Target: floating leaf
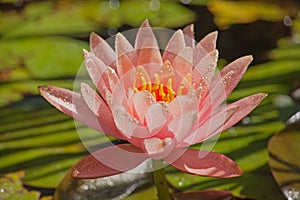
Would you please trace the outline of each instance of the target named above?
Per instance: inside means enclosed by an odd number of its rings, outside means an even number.
[[[0,32],[2,35],[2,39],[8,39],[24,37],[58,35],[65,34],[69,34],[88,33],[96,29],[96,24],[80,15],[76,12],[77,4],[73,4],[69,3],[66,5],[62,3],[60,4],[56,4],[50,1],[38,2],[31,3],[26,5],[22,14],[21,15],[14,11],[10,11],[1,13],[1,19]]]
[[[272,173],[276,180],[279,185],[288,199],[300,199],[300,159],[299,161],[300,155],[300,121],[295,123],[288,126],[282,131],[271,138],[268,145],[269,158],[269,162]]]
[[[24,188],[23,188],[21,179],[24,177],[24,171],[17,171],[19,172],[9,173],[4,175],[0,175],[0,199],[11,200],[37,200],[39,199],[40,193],[36,191],[28,191]]]
[[[136,27],[140,25],[142,21],[143,21],[147,18],[153,26],[166,27],[176,27],[184,25],[192,22],[194,18],[194,14],[192,12],[176,2],[171,2],[157,1],[157,5],[152,5],[150,1],[136,1],[130,0],[128,1],[120,1],[119,4],[113,4],[112,1],[105,1],[101,2],[97,1],[89,1],[89,3],[85,3],[81,10],[82,15],[93,20],[105,25],[109,27],[118,27],[123,24],[127,24]],[[174,13],[178,13],[175,16]]]

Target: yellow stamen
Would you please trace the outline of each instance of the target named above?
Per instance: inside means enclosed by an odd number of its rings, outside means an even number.
[[[183,92],[184,86],[183,85],[179,86],[179,87],[177,91],[177,96],[182,95],[182,90]]]
[[[154,73],[154,77],[155,81],[154,88],[152,89],[157,90],[159,88],[160,80],[159,75],[156,73]]]
[[[163,101],[168,103],[172,101],[176,96],[182,95],[185,86],[192,83],[192,76],[189,72],[184,78],[184,79],[181,84],[178,88],[176,93],[173,89],[173,82],[172,75],[167,75],[162,72],[163,74],[158,73],[154,73],[154,84],[153,82],[149,82],[150,78],[148,76],[144,76],[145,72],[141,70],[140,69],[138,74],[137,72],[137,81],[134,81],[133,87],[133,91],[136,92],[140,91],[144,91],[146,90],[150,92],[156,100],[157,101]],[[163,70],[171,69],[171,63],[169,62],[165,62],[164,65],[166,68]],[[170,77],[167,81],[165,84],[165,79],[166,77]],[[161,78],[163,78],[163,83],[161,83]],[[136,84],[138,83],[140,84],[137,88]]]
[[[147,84],[145,78],[142,76],[140,77],[142,82],[141,91],[148,89],[147,88]]]

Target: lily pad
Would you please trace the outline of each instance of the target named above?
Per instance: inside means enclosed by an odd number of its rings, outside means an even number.
[[[40,195],[40,193],[36,191],[29,191],[24,188],[21,180],[24,176],[24,171],[17,171],[19,172],[10,173],[3,175],[0,176],[0,199],[11,200],[38,200]]]
[[[300,155],[300,121],[295,123],[288,126],[282,131],[271,138],[268,145],[269,158],[269,162],[272,173],[274,177],[288,199],[300,199],[300,159],[299,161]]]

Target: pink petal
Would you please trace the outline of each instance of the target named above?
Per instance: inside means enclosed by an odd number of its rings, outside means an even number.
[[[115,63],[116,55],[112,48],[108,45],[106,41],[99,36],[93,32],[90,35],[90,42],[91,52],[93,52],[96,56],[102,60],[105,65],[110,66],[114,69],[116,69]]]
[[[196,46],[194,50],[194,54],[193,58],[194,62],[194,65],[197,65],[198,62],[209,53],[214,50],[215,50],[216,46],[216,41],[218,33],[219,32],[215,31],[205,36]]]
[[[98,119],[99,123],[99,125],[102,130],[101,132],[106,135],[107,135],[121,139],[125,139],[119,132],[114,123],[114,122],[111,110],[108,107],[98,94],[93,90],[95,89],[90,88],[88,84],[82,83],[81,86],[81,90],[83,98],[85,102],[88,106],[90,109]]]
[[[229,158],[222,154],[216,153],[215,152],[201,151],[193,149],[187,149],[176,161],[170,163],[170,164],[181,171],[196,175],[214,177],[229,178],[242,175],[242,171],[238,165],[233,161]],[[172,156],[178,156],[175,154],[164,160],[169,161],[167,160],[172,160]]]
[[[139,139],[143,138],[147,138],[153,136],[144,125],[143,125],[135,118],[131,115],[126,112],[119,109],[113,111],[114,120],[117,127],[126,137],[131,138],[139,138]]]
[[[136,62],[137,59],[135,51],[131,45],[125,37],[120,33],[119,32],[116,36],[116,45],[115,43],[116,48],[116,52],[118,57],[117,62],[117,68],[118,74],[120,77],[122,76],[134,68],[137,63]]]
[[[185,44],[183,32],[180,30],[179,30],[175,32],[169,41],[164,51],[163,56],[163,61],[168,61],[172,63],[172,62],[177,54],[184,48],[187,46]]]
[[[194,96],[190,95],[183,95],[181,96],[177,96],[174,100],[170,102],[169,107],[169,111],[172,115],[174,118],[188,111],[197,110],[198,106],[198,104],[197,100]]]
[[[198,115],[197,111],[193,110],[194,111],[190,111],[183,113],[184,114],[178,116],[171,121],[170,122],[168,126],[168,130],[172,132],[173,132],[174,136],[176,139],[177,143],[181,143],[183,138],[185,138],[191,131],[194,126],[196,121],[197,121]]]
[[[121,173],[127,171],[136,167],[140,164],[147,159],[147,155],[142,152],[141,149],[135,147],[130,144],[122,144],[118,145],[115,145],[100,149],[87,156],[77,163],[72,170],[72,176],[76,178],[99,178],[113,175]]]
[[[200,45],[208,52],[210,52],[216,49],[216,42],[218,34],[218,33],[219,32],[215,31],[213,32],[212,32],[208,34],[200,41],[198,45]]]
[[[195,44],[194,35],[194,25],[192,24],[187,26],[183,29],[184,37],[186,45],[194,49]]]
[[[246,71],[249,64],[252,62],[253,58],[252,56],[245,56],[240,58],[239,58],[234,61],[221,70],[220,73],[223,79],[224,84],[226,89],[226,95],[229,95],[239,82],[243,75]]]
[[[170,62],[168,61],[166,61],[159,69],[157,74],[158,74],[160,81],[161,84],[166,85],[168,84],[169,79],[175,80],[174,79],[174,69],[172,67]],[[174,87],[174,85],[172,82],[172,87]]]
[[[231,107],[226,108],[226,110],[221,109],[221,111],[215,114],[209,119],[203,123],[199,125],[199,127],[195,130],[186,138],[184,140],[179,146],[180,147],[185,147],[193,145],[204,141],[220,133],[222,130],[227,120],[235,114],[238,109],[238,108],[233,106]]]
[[[95,56],[91,53],[85,50],[83,50],[85,61],[86,68],[88,72],[90,77],[92,80],[94,84],[99,90],[102,88],[102,84],[101,80],[103,77],[104,73],[107,69],[108,68],[99,58]],[[105,85],[108,85],[108,79],[106,84],[105,82]]]
[[[138,53],[138,61],[137,65],[146,65],[150,63],[162,64],[162,60],[158,44],[155,36],[149,24],[148,20],[145,20],[138,30],[135,42],[135,48]]]
[[[192,72],[193,67],[192,62],[193,64],[193,52],[192,48],[188,47],[181,49],[181,51],[177,54],[172,63],[172,66],[176,72],[177,72],[183,77],[185,77],[187,74]]]
[[[142,41],[144,41],[143,46],[139,49],[137,49],[138,53],[138,61],[137,65],[143,65],[147,66],[149,64],[154,64],[152,63],[158,64],[162,64],[162,60],[161,55],[158,48],[155,48],[151,47],[153,42],[152,39],[146,38]]]
[[[222,131],[223,131],[229,128],[234,125],[242,119],[247,115],[261,103],[261,101],[268,95],[265,93],[258,93],[244,98],[237,101],[227,106],[230,107],[228,108],[235,107],[239,108],[225,124]]]
[[[251,56],[245,56],[240,58],[239,58],[234,61],[221,70],[220,73],[221,78],[220,80],[219,75],[216,75],[213,80],[211,86],[211,94],[216,101],[211,105],[213,105],[217,106],[223,102],[228,95],[229,95],[239,82],[246,71],[248,66],[253,59],[253,57]]]
[[[164,127],[168,119],[168,113],[163,105],[159,103],[157,103],[150,106],[149,107],[146,112],[145,115],[146,124],[152,136],[152,134],[156,134],[161,131]]]
[[[206,85],[209,85],[215,73],[216,65],[217,67],[218,55],[218,51],[216,50],[214,50],[212,51],[201,59],[197,64],[194,69],[192,73],[193,74],[194,82],[197,84],[195,85],[200,85],[200,83],[199,83],[202,79],[204,80]]]
[[[146,91],[142,91],[134,93],[132,97],[133,106],[138,118],[141,123],[144,123],[145,117],[146,112],[151,105],[155,103],[156,103],[156,101],[153,96],[149,91],[145,90]]]
[[[153,159],[157,160],[162,159],[168,156],[171,152],[173,150],[174,144],[171,138],[166,138],[162,139],[158,138],[149,138],[144,140],[144,149],[147,154]]]
[[[226,106],[226,111],[222,111],[213,116],[212,118],[207,121],[197,129],[187,138],[185,140],[180,146],[181,147],[189,146],[195,144],[202,142],[226,130],[234,125],[247,115],[256,107],[260,104],[260,102],[268,95],[263,93],[258,93],[260,94],[255,94],[244,98],[238,101]]]
[[[98,119],[85,103],[81,95],[75,92],[66,89],[60,88],[53,86],[39,86],[38,88],[42,96],[50,103],[59,110],[88,126],[92,128],[101,132],[102,130],[99,125]]]

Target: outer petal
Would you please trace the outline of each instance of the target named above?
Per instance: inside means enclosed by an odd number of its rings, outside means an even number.
[[[218,34],[218,33],[219,32],[215,31],[213,32],[212,32],[206,35],[199,43],[199,45],[200,45],[208,52],[210,52],[216,49],[216,42]]]
[[[116,70],[115,62],[116,56],[116,55],[112,48],[108,45],[106,41],[99,36],[93,32],[90,35],[90,44],[91,50],[96,56],[102,60],[105,65],[110,66]]]
[[[195,130],[186,138],[184,140],[179,146],[180,147],[185,147],[193,145],[199,143],[208,139],[220,133],[226,122],[229,118],[233,116],[238,109],[237,107],[231,106],[233,107],[229,107],[225,110],[221,109],[221,111],[215,114],[209,119],[204,122],[205,123],[200,124],[198,128]]]
[[[227,106],[230,107],[237,107],[239,108],[230,119],[225,122],[227,123],[225,123],[222,131],[223,131],[229,128],[234,125],[242,119],[247,115],[260,104],[260,102],[268,95],[264,93],[258,93],[244,98],[229,105]]]
[[[218,33],[219,32],[215,31],[205,36],[196,46],[194,52],[193,61],[194,59],[194,66],[208,53],[214,50],[215,50],[216,46],[216,41]]]
[[[137,59],[135,50],[133,48],[126,38],[120,33],[119,32],[116,36],[116,45],[115,43],[116,48],[116,52],[118,57],[117,60],[117,70],[118,74],[120,77],[126,73],[134,68],[137,63],[136,64]]]
[[[225,99],[232,91],[237,85],[246,71],[248,66],[253,59],[253,57],[251,56],[246,56],[239,58],[229,64],[224,68],[220,71],[221,80],[216,76],[211,85],[212,85],[212,92],[214,93],[215,97],[218,101],[214,103],[216,104],[214,105],[218,105],[224,101]],[[223,89],[224,91],[225,89],[225,95],[224,93]],[[220,88],[222,88],[221,92]],[[222,85],[222,87],[219,86]]]
[[[183,29],[184,37],[186,45],[194,49],[195,44],[194,35],[194,24],[192,24],[187,26]]]
[[[234,89],[241,79],[243,75],[246,71],[248,66],[251,62],[253,59],[253,57],[251,56],[246,56],[239,58],[234,61],[221,70],[220,73],[223,79],[223,82],[225,86],[226,95],[229,95],[233,89]]]
[[[75,92],[66,89],[60,88],[53,86],[39,86],[38,88],[42,96],[50,103],[59,110],[79,121],[88,126],[101,132],[102,130],[99,125],[98,119],[85,103],[81,95]]]
[[[268,95],[263,93],[258,93],[260,94],[255,94],[244,98],[227,106],[226,105],[226,110],[220,112],[215,115],[209,120],[207,121],[196,130],[187,138],[186,138],[184,143],[181,144],[181,147],[185,146],[189,146],[203,141],[212,137],[224,131],[234,125],[247,115],[256,107],[260,104],[260,102]]]
[[[247,67],[252,60],[252,56],[244,56],[234,61],[221,70],[220,73],[215,75],[210,85],[209,92],[207,99],[204,105],[203,106],[202,110],[205,111],[209,109],[213,110],[222,103],[231,92],[236,86],[239,82],[245,72],[247,68]],[[207,107],[209,104],[210,108]]]
[[[192,73],[193,65],[193,52],[192,48],[188,47],[181,49],[181,50],[176,56],[173,61],[172,64],[172,66],[176,72],[178,72],[181,77],[179,78],[185,77],[187,74]]]
[[[242,175],[242,171],[238,165],[233,161],[229,158],[222,154],[216,153],[214,152],[200,151],[192,149],[187,149],[179,158],[170,164],[181,171],[202,176],[217,177],[228,178]],[[168,160],[172,160],[173,155],[166,159],[165,159],[168,163]]]
[[[117,174],[123,172],[127,171],[136,167],[148,158],[147,155],[142,152],[142,150],[129,144],[123,144],[119,145],[115,145],[100,149],[96,151],[84,158],[78,163],[74,167],[72,171],[72,176],[78,178],[98,178]]]
[[[88,52],[84,50],[85,62],[87,70],[95,86],[96,86],[100,93],[102,97],[106,100],[109,105],[109,100],[107,97],[108,93],[112,93],[119,79],[116,73],[115,74],[115,70],[105,65],[99,58]]]
[[[175,57],[182,49],[186,47],[183,33],[181,30],[177,30],[170,39],[164,51],[163,56],[163,61],[168,61],[172,62]]]
[[[105,103],[97,93],[85,83],[81,83],[81,90],[83,98],[85,102],[94,114],[98,118],[99,124],[99,125],[102,130],[101,132],[106,135],[107,135],[122,139],[125,139],[119,132],[114,123],[112,113],[111,111]]]
[[[147,20],[145,20],[143,24],[140,27],[137,34],[135,44],[135,49],[137,50],[138,54],[138,61],[137,65],[143,65],[156,63],[157,64],[162,64],[162,61],[160,52],[158,44],[155,36]]]
[[[215,71],[217,64],[218,56],[218,52],[217,50],[213,50],[201,59],[197,64],[194,69],[192,74],[193,74],[194,81],[196,84],[197,87],[202,79],[205,81],[205,85],[209,85],[215,73]]]

